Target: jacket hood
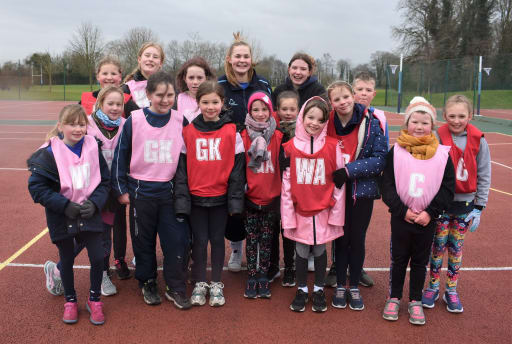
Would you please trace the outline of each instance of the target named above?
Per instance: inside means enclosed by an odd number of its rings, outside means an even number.
[[[202,132],[206,132],[218,130],[223,126],[228,123],[233,123],[232,117],[230,112],[226,111],[222,111],[219,116],[219,120],[214,122],[212,121],[205,121],[201,113],[192,121],[192,123],[196,129]]]
[[[303,117],[305,108],[309,102],[316,99],[326,103],[324,99],[318,96],[314,96],[306,101],[303,105],[297,117],[295,131],[294,144],[296,148],[308,154],[315,153],[322,148],[325,142],[327,134],[327,127],[328,121],[326,121],[324,126],[320,133],[314,136],[313,136],[305,131]],[[313,137],[313,152],[311,152],[311,140]]]
[[[310,85],[316,83],[318,80],[317,76],[312,75],[302,84],[297,88],[300,90],[306,88]],[[293,89],[293,84],[289,76],[287,76],[285,81],[287,85],[291,86]]]

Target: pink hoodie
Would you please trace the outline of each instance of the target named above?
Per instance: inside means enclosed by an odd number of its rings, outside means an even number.
[[[313,216],[307,217],[302,216],[295,211],[291,193],[290,172],[290,167],[287,167],[283,174],[282,188],[281,193],[281,210],[282,226],[284,230],[284,236],[295,241],[310,245],[317,244],[322,244],[333,240],[343,235],[343,229],[345,214],[345,184],[341,189],[335,188],[332,196],[335,201],[334,206],[326,209]],[[305,106],[313,99],[323,99],[319,97],[312,97],[304,103],[297,118],[295,133],[293,140],[294,147],[308,154],[311,154],[311,135],[306,132],[303,123],[303,114]],[[322,130],[313,140],[313,154],[322,149],[325,143],[327,134],[327,122]],[[341,149],[338,145],[336,152],[336,163],[337,169],[344,168],[344,162]],[[313,227],[313,217],[315,222]]]

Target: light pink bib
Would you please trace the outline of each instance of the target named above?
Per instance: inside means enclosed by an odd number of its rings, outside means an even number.
[[[195,119],[200,112],[198,105],[196,100],[186,92],[183,92],[178,95],[177,102],[177,111],[181,113],[188,121],[190,124],[194,118]]]
[[[142,110],[137,110],[132,112],[132,156],[130,164],[130,176],[133,178],[148,181],[154,181],[165,182],[169,181],[174,177],[183,143],[182,130],[183,117],[178,112],[171,110],[170,120],[164,127],[160,128],[153,127],[148,123]]]
[[[131,80],[125,83],[129,87],[131,96],[134,101],[141,109],[145,107],[149,107],[150,103],[147,97],[146,92],[147,80],[139,81]]]
[[[428,206],[438,192],[442,182],[450,148],[449,146],[439,145],[434,156],[427,160],[420,160],[415,158],[406,150],[395,143],[394,148],[394,170],[397,193],[404,204],[414,212],[421,212]]]
[[[60,194],[61,194],[72,201],[80,204],[86,201],[100,183],[101,181],[101,174],[99,164],[99,153],[97,141],[93,136],[85,135],[80,158],[68,148],[63,141],[57,137],[53,137],[50,141],[58,170],[61,185]]]
[[[112,139],[109,139],[103,135],[103,134],[92,117],[93,116],[88,116],[88,123],[87,130],[87,134],[95,137],[102,142],[101,150],[102,154],[106,161],[108,165],[109,171],[110,171],[115,149],[117,145],[118,140],[123,127],[126,120],[123,118],[121,118],[121,124],[120,124],[116,134]]]

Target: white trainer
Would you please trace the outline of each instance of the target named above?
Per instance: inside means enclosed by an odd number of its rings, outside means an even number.
[[[237,242],[231,242],[231,248],[232,250],[230,258],[228,262],[228,270],[232,272],[237,272],[241,271],[242,255],[242,247],[243,241],[239,241]]]
[[[210,298],[209,302],[210,306],[215,307],[223,306],[225,303],[225,299],[223,294],[223,290],[224,286],[222,282],[211,282],[210,287]]]
[[[104,296],[109,296],[114,295],[118,292],[116,287],[111,281],[108,275],[107,271],[103,271],[103,275],[101,285],[101,294]]]
[[[197,282],[193,290],[190,300],[192,305],[199,306],[203,306],[206,302],[206,296],[208,292],[209,287],[208,283],[204,282]]]

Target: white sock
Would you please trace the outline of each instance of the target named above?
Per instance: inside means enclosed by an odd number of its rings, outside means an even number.
[[[322,290],[325,288],[321,287],[320,287],[316,285],[314,285],[314,292],[316,292],[320,290]]]
[[[308,287],[306,286],[304,287],[299,287],[297,288],[303,291],[303,292],[308,293]]]

